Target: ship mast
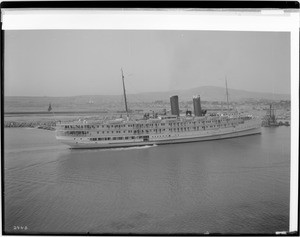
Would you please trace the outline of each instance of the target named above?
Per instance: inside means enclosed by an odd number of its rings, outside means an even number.
[[[125,88],[124,77],[122,67],[121,69],[122,76],[123,90],[124,96],[125,106],[127,117],[127,121],[129,117],[128,112],[127,101]]]
[[[227,81],[227,77],[225,77],[226,88],[226,92],[227,104],[227,108],[229,112],[229,103],[228,94]]]

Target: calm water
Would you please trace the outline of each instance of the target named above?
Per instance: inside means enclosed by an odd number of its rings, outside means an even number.
[[[289,208],[290,138],[290,128],[280,127],[278,128],[264,128],[262,134],[239,138],[193,143],[135,148],[104,150],[72,150],[56,141],[53,132],[45,130],[13,128],[5,129],[5,230],[10,233],[24,233],[16,228],[27,227],[26,233],[125,233],[202,233],[206,232],[239,233],[272,233],[276,231],[288,230]]]

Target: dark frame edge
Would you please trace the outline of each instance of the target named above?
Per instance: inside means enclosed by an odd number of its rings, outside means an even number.
[[[206,8],[210,9],[215,8],[235,8],[233,9],[242,8],[265,8],[295,9],[299,9],[299,1],[200,1],[194,0],[192,1],[42,1],[23,1],[25,2],[17,1],[7,1],[1,2],[1,8],[65,8],[120,8]]]
[[[236,2],[232,1],[226,2],[216,1],[212,2],[202,1],[204,2],[192,1],[181,2],[177,1],[164,1],[160,2],[156,1],[146,1],[142,2],[132,1],[104,1],[94,2],[90,1],[84,2],[79,1],[77,2],[69,2],[65,1],[57,2],[52,2],[48,1],[42,2],[37,1],[37,2],[30,1],[24,2],[17,1],[13,2],[5,1],[0,3],[0,20],[1,18],[0,26],[1,34],[0,38],[1,50],[1,169],[4,170],[4,95],[4,43],[5,31],[3,30],[2,17],[2,9],[5,8],[9,9],[14,8],[22,9],[27,8],[73,8],[116,8],[114,7],[123,8],[192,8],[234,8],[262,8],[299,9],[300,3],[297,1],[260,1],[262,2],[254,1],[250,1]],[[4,175],[1,171],[1,190],[2,200],[1,198],[2,212],[1,214],[2,218],[2,235],[16,235],[5,232],[5,222],[4,179]],[[136,235],[134,234],[119,234],[103,233],[103,235],[111,236]],[[299,236],[299,230],[297,231],[287,232],[287,236]],[[67,234],[66,232],[65,236],[74,236],[74,234]],[[273,236],[273,234],[262,234],[266,236]],[[88,233],[85,235],[100,235],[96,234]],[[261,236],[261,234],[250,234],[253,236],[257,235]],[[37,234],[28,234],[31,235],[42,235],[39,233]],[[242,234],[228,234],[231,235],[244,235]],[[49,234],[56,236],[61,234]],[[298,222],[299,220],[299,210],[298,212]],[[200,234],[190,234],[191,236]],[[178,236],[183,234],[174,234]],[[218,235],[218,233],[214,233],[214,235]],[[152,236],[156,234],[148,234]],[[165,234],[157,234],[161,236]]]
[[[5,205],[4,200],[5,196],[4,187],[4,140],[4,33],[2,19],[2,12],[0,8],[0,21],[1,19],[0,25],[0,29],[1,33],[0,37],[1,51],[1,79],[1,130],[1,206],[2,212],[1,210],[2,224],[1,222],[2,230],[2,235],[6,234],[4,230],[5,228]],[[2,2],[1,5],[2,7]]]

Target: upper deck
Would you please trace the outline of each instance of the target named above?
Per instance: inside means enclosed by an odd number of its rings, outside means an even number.
[[[200,117],[186,116],[179,117],[175,116],[161,116],[156,118],[142,119],[135,120],[131,119],[126,120],[121,118],[112,120],[96,120],[90,121],[82,120],[76,121],[69,123],[57,123],[56,127],[57,131],[82,131],[81,135],[91,131],[95,131],[99,134],[109,133],[113,134],[128,133],[145,133],[154,132],[175,131],[185,131],[207,129],[214,129],[219,127],[223,127],[236,126],[237,124],[241,124],[245,121],[253,119],[250,115],[233,114],[231,115],[222,115],[214,116],[208,115]]]

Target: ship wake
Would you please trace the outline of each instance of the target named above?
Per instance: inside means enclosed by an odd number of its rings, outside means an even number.
[[[110,148],[101,149],[97,148],[85,149],[80,150],[76,149],[70,149],[73,151],[79,152],[79,151],[83,152],[87,152],[87,151],[91,152],[108,151],[121,151],[134,150],[147,149],[152,148],[157,146],[159,145],[154,144],[152,145],[135,146],[128,147],[124,147]]]
[[[154,144],[152,145],[137,146],[127,147],[112,148],[108,149],[102,149],[102,151],[110,151],[114,150],[114,151],[133,150],[146,149],[158,146],[159,145]]]

